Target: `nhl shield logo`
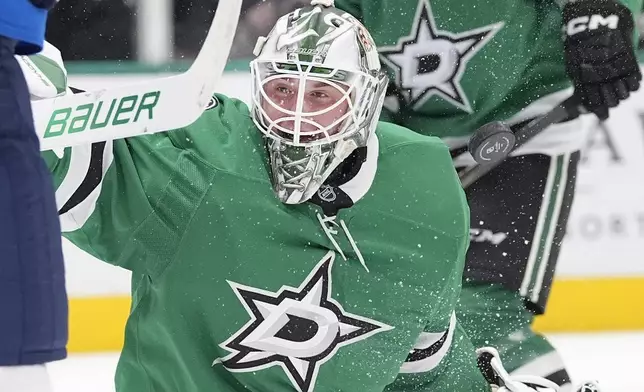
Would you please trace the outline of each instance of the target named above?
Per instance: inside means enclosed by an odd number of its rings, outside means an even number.
[[[333,187],[328,185],[322,185],[318,190],[318,195],[320,199],[326,202],[332,202],[336,200],[337,196]]]

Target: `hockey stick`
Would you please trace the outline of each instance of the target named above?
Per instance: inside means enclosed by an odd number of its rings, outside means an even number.
[[[480,147],[486,144],[494,144],[494,141],[491,142],[488,140],[498,138],[494,133],[487,135],[474,144],[470,143],[469,151],[474,156],[477,161],[475,165],[463,170],[459,175],[463,188],[467,188],[479,179],[501,164],[512,152],[520,147],[551,125],[576,118],[580,113],[580,101],[576,96],[572,96],[562,102],[548,113],[534,119],[514,133],[515,140],[514,145],[500,151],[496,151],[501,155],[487,162],[480,159]],[[500,129],[497,133],[505,135],[508,131]],[[477,136],[475,132],[473,139]],[[503,126],[508,130],[507,126]]]
[[[32,106],[36,129],[43,151],[58,148],[116,139],[144,134],[161,132],[188,126],[199,118],[210,100],[223,73],[233,41],[240,12],[242,0],[221,0],[218,4],[216,13],[200,52],[190,68],[182,74],[150,81],[77,94],[69,94],[61,97],[34,102]]]

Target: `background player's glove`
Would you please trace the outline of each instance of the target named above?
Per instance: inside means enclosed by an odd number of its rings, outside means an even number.
[[[628,8],[614,0],[578,0],[566,4],[563,9],[563,22],[566,71],[573,82],[576,95],[580,98],[583,105],[587,110],[594,113],[601,119],[608,118],[609,109],[618,105],[620,101],[626,99],[631,92],[638,90],[642,77],[633,46],[633,34],[634,22],[632,14]]]

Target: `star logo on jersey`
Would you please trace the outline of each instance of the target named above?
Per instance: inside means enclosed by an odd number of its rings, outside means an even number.
[[[455,33],[439,30],[436,25],[428,0],[420,0],[410,36],[400,38],[397,45],[378,48],[385,64],[395,72],[395,83],[405,102],[415,110],[422,106],[431,96],[438,95],[462,110],[472,114],[473,109],[461,86],[461,80],[468,62],[503,26],[502,22],[463,32]]]
[[[220,363],[230,372],[253,372],[279,365],[299,392],[309,392],[313,390],[320,367],[327,361],[332,358],[340,347],[352,344],[393,328],[377,321],[346,312],[340,304],[331,297],[332,290],[331,271],[336,252],[329,251],[297,289],[284,285],[275,293],[228,281],[230,285],[250,317],[247,323],[220,346],[231,353],[225,357],[215,360],[213,366]]]

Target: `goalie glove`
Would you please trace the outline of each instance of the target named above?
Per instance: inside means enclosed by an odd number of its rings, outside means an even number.
[[[634,19],[629,9],[615,0],[578,0],[569,2],[563,7],[564,54],[566,71],[573,82],[575,93],[581,100],[583,106],[603,120],[609,117],[609,109],[616,106],[633,92],[639,89],[642,76],[636,57],[633,42]]]
[[[45,40],[42,52],[37,54],[28,56],[15,56],[23,72],[29,91],[31,101],[35,101],[43,99],[52,98],[63,95],[67,92],[68,88],[67,72],[63,62],[60,50]]]
[[[485,347],[476,350],[478,367],[491,387],[493,392],[559,392],[559,386],[551,381],[538,376],[520,375],[511,376],[504,368],[497,350],[491,347]],[[575,389],[576,392],[601,392],[600,388],[596,382],[585,382]]]
[[[72,90],[68,85],[67,72],[62,59],[61,53],[56,47],[45,41],[43,49],[40,53],[28,56],[15,56],[21,68],[27,84],[31,102],[64,95]],[[59,158],[63,158],[64,148],[52,150]]]
[[[559,387],[554,383],[541,377],[533,376],[512,376],[505,370],[501,361],[497,350],[491,347],[486,347],[476,350],[478,358],[477,363],[480,370],[492,388],[492,392],[558,392]]]

